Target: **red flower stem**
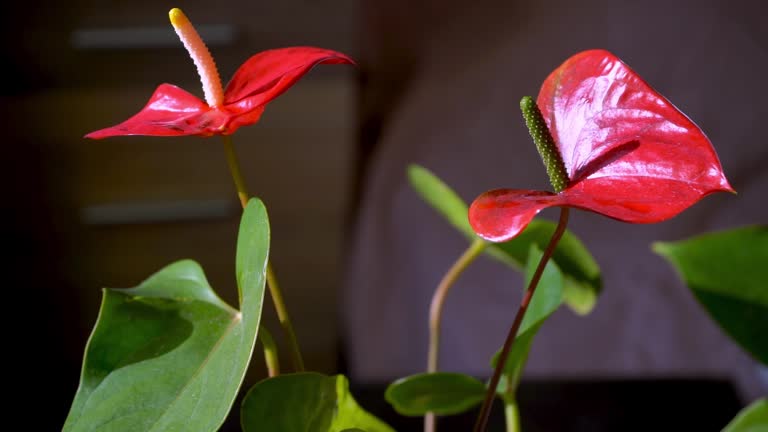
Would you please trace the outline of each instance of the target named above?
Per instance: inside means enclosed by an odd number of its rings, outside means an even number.
[[[441,280],[434,293],[430,304],[429,325],[429,341],[427,371],[429,373],[437,372],[438,366],[440,334],[443,306],[451,287],[467,267],[481,254],[489,243],[478,237],[470,245],[448,270]],[[435,417],[433,413],[426,413],[424,420],[424,432],[435,432]]]
[[[304,363],[292,323],[291,321],[271,263],[268,261],[266,270],[267,284],[269,291],[281,325],[288,340],[291,350],[294,368],[298,372],[304,371]],[[242,207],[245,208],[249,197],[241,171],[237,156],[230,136],[226,135],[222,135],[222,137],[229,167]]]
[[[489,417],[491,407],[502,372],[508,356],[512,348],[524,316],[530,303],[542,274],[547,263],[554,251],[566,228],[569,216],[569,208],[562,207],[558,224],[545,250],[525,293],[524,294],[519,308],[501,351],[492,377],[488,385],[488,390],[475,425],[473,431],[476,432],[481,432],[485,431]]]

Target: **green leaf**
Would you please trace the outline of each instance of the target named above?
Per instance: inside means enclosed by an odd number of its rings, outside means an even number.
[[[415,164],[411,164],[408,168],[408,174],[409,180],[412,186],[424,201],[425,201],[437,211],[452,225],[458,230],[472,239],[476,236],[469,223],[467,215],[468,211],[467,204],[447,185],[431,172],[425,168]]]
[[[550,260],[545,267],[533,297],[529,305],[518,332],[518,336],[527,332],[535,326],[540,324],[554,312],[563,303],[563,276],[557,264]],[[536,244],[531,244],[526,269],[525,286],[527,287],[533,277],[543,255],[543,253]]]
[[[424,373],[402,378],[389,385],[385,393],[385,397],[398,413],[407,416],[421,416],[429,412],[433,412],[438,415],[450,415],[465,412],[483,401],[486,390],[485,385],[480,381],[470,376],[458,373],[436,372],[438,373]]]
[[[580,240],[569,231],[566,230],[552,257],[562,271],[564,278],[564,296],[566,304],[578,314],[583,315],[591,311],[603,286],[599,267],[592,256]],[[468,221],[468,206],[452,189],[427,169],[417,165],[411,165],[408,169],[408,176],[412,186],[420,196],[453,226],[471,241],[477,238]],[[491,244],[486,250],[489,255],[516,270],[520,271],[528,260],[529,245],[535,244],[542,249],[546,247],[556,226],[554,223],[536,219],[517,237],[507,242]]]
[[[390,427],[360,407],[349,392],[347,379],[343,375],[331,376],[308,372],[281,375],[263,380],[252,387],[244,398],[241,408],[241,422],[244,432],[266,431],[297,432],[338,432],[354,430],[364,430],[368,432],[394,432]]]
[[[512,400],[534,338],[543,323],[563,302],[563,276],[556,264],[550,260],[546,265],[517,334],[516,340],[508,357],[503,370],[503,378],[500,382],[500,386],[497,390],[503,397]],[[532,278],[538,265],[543,253],[535,244],[531,244],[526,269],[526,287]],[[492,367],[496,366],[500,352],[500,349],[494,356],[491,362]]]
[[[765,285],[768,280],[768,226],[749,226],[701,235],[687,240],[666,243],[658,242],[653,244],[652,249],[671,263],[691,290],[713,319],[738,343],[763,364],[768,364],[768,290]]]
[[[581,241],[574,234],[566,230],[558,244],[551,258],[557,265],[563,276],[563,294],[565,303],[573,310],[580,315],[588,314],[593,309],[602,287],[602,281],[599,266]],[[520,263],[529,263],[530,244],[536,244],[541,251],[546,248],[558,224],[542,220],[534,220],[519,236],[512,240],[498,244],[497,248],[503,252],[499,258],[510,266],[520,268]]]
[[[172,263],[133,289],[105,289],[99,316],[86,348],[80,384],[63,431],[216,431],[225,419],[241,384],[254,346],[262,308],[265,277],[264,272],[269,250],[269,226],[265,208],[259,200],[253,198],[246,208],[240,226],[237,255],[237,278],[242,314],[224,303],[211,288],[198,264],[188,260]]]
[[[768,399],[764,398],[756,401],[739,412],[735,418],[724,428],[722,432],[768,432]]]

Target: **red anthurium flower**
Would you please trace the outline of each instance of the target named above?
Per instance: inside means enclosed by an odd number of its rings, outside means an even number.
[[[633,223],[654,223],[673,217],[705,196],[716,191],[733,191],[723,173],[717,156],[709,140],[694,123],[654,90],[616,56],[602,49],[581,52],[567,60],[544,81],[537,100],[538,105],[563,160],[568,179],[566,187],[559,193],[514,189],[499,189],[484,193],[473,202],[469,211],[470,223],[478,235],[491,241],[506,241],[518,235],[542,209],[553,206],[568,206],[588,210],[622,221]]]
[[[353,60],[343,54],[330,50],[312,47],[293,47],[264,51],[249,58],[236,72],[226,88],[222,90],[218,72],[209,52],[190,22],[178,8],[170,11],[170,20],[198,68],[205,93],[206,102],[172,84],[163,84],[158,87],[144,108],[138,113],[121,124],[90,133],[85,137],[95,139],[127,135],[173,136],[195,135],[204,136],[233,134],[239,127],[257,123],[266,104],[284,92],[317,64],[354,64]]]

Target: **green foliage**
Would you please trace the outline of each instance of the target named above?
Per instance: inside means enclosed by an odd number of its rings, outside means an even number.
[[[522,373],[534,337],[543,323],[563,302],[563,276],[556,264],[550,260],[544,269],[536,290],[518,331],[515,343],[505,363],[502,380],[497,391],[501,396],[511,402],[514,398],[514,394]],[[530,281],[543,254],[536,245],[531,244],[528,256],[528,262],[526,268],[526,287]],[[495,368],[500,351],[497,352],[491,363]]]
[[[744,409],[724,428],[722,432],[768,432],[768,399],[764,398],[756,401]]]
[[[701,235],[684,241],[666,243],[658,242],[653,244],[653,250],[671,263],[694,294],[715,321],[738,343],[747,351],[764,364],[768,364],[768,292],[765,285],[768,280],[768,226],[749,226]]]
[[[172,263],[133,289],[105,289],[101,310],[86,349],[80,384],[64,427],[66,432],[87,431],[215,431],[222,424],[230,409],[241,384],[252,353],[261,316],[270,234],[266,210],[260,200],[252,199],[241,220],[237,252],[237,278],[242,314],[224,303],[211,288],[198,264],[188,260]]]
[[[442,372],[418,374],[397,380],[386,389],[385,397],[398,413],[408,416],[419,416],[431,412],[440,415],[452,415],[468,411],[483,401],[486,390],[485,384],[468,375]],[[552,314],[563,302],[563,276],[556,264],[551,261],[546,266],[519,330],[516,342],[505,364],[502,379],[496,392],[509,403],[514,402],[514,394],[534,337],[544,320]],[[526,269],[526,285],[530,281],[543,254],[535,244],[531,244]],[[495,366],[498,352],[491,363]]]
[[[400,379],[389,385],[385,393],[385,397],[398,413],[408,416],[420,416],[430,412],[440,415],[450,415],[464,412],[481,403],[485,396],[486,386],[480,381],[470,376],[458,373],[437,372],[418,374]]]
[[[554,253],[552,259],[559,267],[564,277],[564,300],[572,310],[581,315],[589,313],[593,308],[603,285],[599,268],[595,260],[580,240],[569,231],[566,231]],[[427,169],[417,165],[411,165],[408,170],[410,183],[419,195],[454,227],[471,241],[477,238],[467,219],[468,206],[452,189]],[[543,249],[548,244],[557,224],[548,221],[534,220],[518,237],[507,242],[489,245],[486,249],[486,253],[516,270],[521,270],[528,261],[528,254],[532,243]]]
[[[349,392],[347,379],[343,375],[331,376],[308,372],[302,373],[288,374],[266,379],[258,383],[251,388],[244,399],[241,408],[241,419],[242,427],[245,432],[277,431],[284,432],[337,432],[359,430],[370,432],[394,432],[390,427],[360,407]]]

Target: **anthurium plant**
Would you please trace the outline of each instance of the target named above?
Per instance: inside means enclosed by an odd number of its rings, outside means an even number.
[[[563,304],[582,316],[590,313],[603,287],[599,266],[578,237],[566,229],[571,208],[586,210],[629,223],[657,223],[672,218],[710,193],[732,192],[711,142],[696,125],[613,54],[599,49],[574,54],[546,78],[536,99],[523,97],[520,104],[525,122],[544,163],[553,190],[498,189],[482,193],[468,206],[452,189],[424,167],[412,165],[407,172],[414,189],[468,240],[469,245],[437,285],[428,315],[430,341],[425,373],[396,380],[386,389],[385,398],[403,416],[424,416],[424,431],[436,430],[435,417],[457,414],[480,407],[474,431],[485,431],[493,399],[502,400],[508,431],[520,431],[520,415],[515,396],[534,337],[549,316]],[[350,392],[348,378],[307,371],[276,276],[269,262],[270,228],[266,204],[248,193],[231,137],[239,128],[257,123],[267,105],[318,64],[356,64],[343,53],[308,46],[272,49],[248,58],[223,88],[212,56],[186,16],[178,9],[170,10],[170,21],[198,68],[205,101],[171,84],[160,85],[140,112],[121,123],[85,135],[92,140],[127,135],[220,137],[243,211],[234,265],[239,297],[237,308],[222,301],[208,283],[202,268],[192,260],[171,263],[132,289],[105,289],[101,309],[85,351],[80,383],[64,426],[64,431],[217,431],[231,410],[257,345],[264,354],[268,377],[246,392],[239,412],[243,431],[393,431],[391,427],[361,407]],[[738,344],[764,364],[768,364],[768,292],[764,288],[768,258],[768,228],[756,224],[669,243],[653,243],[653,250],[668,260],[708,312]],[[526,290],[502,347],[490,360],[494,370],[487,382],[458,372],[439,371],[439,348],[442,308],[454,281],[482,253],[500,261],[526,276]],[[274,306],[291,353],[292,372],[284,373],[272,333],[260,322],[266,296]],[[763,398],[747,408],[723,430],[737,432],[768,425],[768,403]],[[534,218],[542,209],[560,207],[558,224]]]

